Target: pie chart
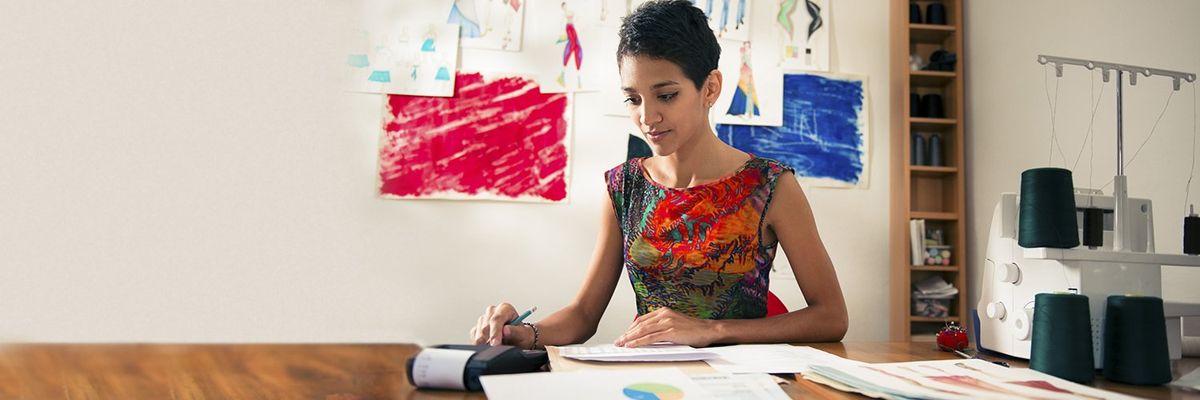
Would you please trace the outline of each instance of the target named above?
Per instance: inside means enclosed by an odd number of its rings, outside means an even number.
[[[683,391],[677,387],[665,384],[653,383],[637,383],[625,387],[622,392],[627,398],[637,400],[678,400],[684,397]]]

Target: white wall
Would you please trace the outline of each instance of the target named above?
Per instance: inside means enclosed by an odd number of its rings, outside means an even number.
[[[503,300],[541,307],[541,316],[571,300],[590,258],[604,189],[601,172],[622,161],[628,120],[596,115],[599,95],[578,95],[569,205],[539,205],[493,202],[395,201],[375,197],[380,98],[343,92],[339,83],[344,51],[341,39],[358,15],[357,5],[329,0],[112,2],[57,1],[0,3],[0,242],[0,341],[349,342],[415,341],[423,343],[460,342],[486,304]],[[870,188],[865,190],[807,189],[825,242],[836,265],[851,311],[850,341],[886,339],[888,159],[887,2],[874,0],[836,2],[833,63],[840,71],[870,75],[872,116]],[[595,341],[613,340],[635,313],[628,282],[622,282]],[[466,50],[464,69],[532,63],[516,54]],[[803,304],[793,281],[782,275],[772,288],[793,308]],[[443,7],[415,1],[414,15],[443,15]],[[773,20],[769,2],[759,1],[753,13],[760,22]],[[587,56],[609,62],[612,51],[595,50]],[[756,44],[773,40],[769,30],[758,30]],[[528,19],[529,32],[552,29]],[[553,6],[553,1],[533,0],[533,7]]]
[[[977,302],[978,279],[992,210],[1001,192],[1018,192],[1021,170],[1047,165],[1051,124],[1047,91],[1052,102],[1058,84],[1057,136],[1069,163],[1055,152],[1053,166],[1072,168],[1076,187],[1101,187],[1111,180],[1115,170],[1115,81],[1104,86],[1095,116],[1095,153],[1086,150],[1079,156],[1091,117],[1092,79],[1099,98],[1102,80],[1085,69],[1066,67],[1061,81],[1034,60],[1040,54],[1100,60],[1200,73],[1200,2],[1185,0],[1138,2],[1107,0],[1034,1],[1023,0],[1006,2],[972,1],[965,9],[967,78],[968,237],[972,262],[969,275],[972,299]],[[1179,92],[1175,92],[1154,134],[1127,169],[1130,196],[1153,200],[1157,251],[1181,253],[1185,187],[1191,166],[1194,129],[1195,86],[1185,83]],[[1127,164],[1148,136],[1172,89],[1169,80],[1160,77],[1139,79],[1137,86],[1124,88],[1124,131]],[[1200,271],[1168,266],[1163,271],[1163,297],[1169,301],[1200,302]],[[1193,182],[1189,203],[1200,203],[1200,179]]]

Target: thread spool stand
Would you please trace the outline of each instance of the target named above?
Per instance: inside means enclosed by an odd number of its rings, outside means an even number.
[[[1101,69],[1103,82],[1109,82],[1111,72],[1116,72],[1116,145],[1117,153],[1116,174],[1113,180],[1113,194],[1115,202],[1114,212],[1113,251],[1121,252],[1130,250],[1128,225],[1130,212],[1128,206],[1127,181],[1124,170],[1123,115],[1123,79],[1125,74],[1129,73],[1130,86],[1136,86],[1138,74],[1146,77],[1161,76],[1173,79],[1173,90],[1179,91],[1182,81],[1195,82],[1197,74],[1132,65],[1044,55],[1039,55],[1037,61],[1042,65],[1053,64],[1057,77],[1063,77],[1063,65],[1072,65],[1081,66],[1089,70]],[[1149,245],[1148,251],[1153,252],[1153,232],[1151,228],[1148,239]]]

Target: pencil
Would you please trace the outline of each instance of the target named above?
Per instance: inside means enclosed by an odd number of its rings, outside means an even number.
[[[522,313],[517,317],[508,323],[510,325],[520,325],[523,321],[525,319],[535,311],[537,310],[537,306],[533,306],[533,307]]]

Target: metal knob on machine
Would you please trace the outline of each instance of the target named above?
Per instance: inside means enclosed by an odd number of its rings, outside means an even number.
[[[1018,340],[1030,340],[1032,329],[1032,317],[1034,310],[1031,308],[1025,308],[1015,314],[1013,323],[1015,328],[1016,328],[1012,335]]]
[[[1001,282],[1010,283],[1016,283],[1020,278],[1020,270],[1016,264],[1012,263],[1005,263],[1002,267],[998,272],[998,277]]]
[[[1003,303],[998,301],[989,303],[986,308],[986,315],[990,318],[1003,320],[1006,315],[1006,309]]]

